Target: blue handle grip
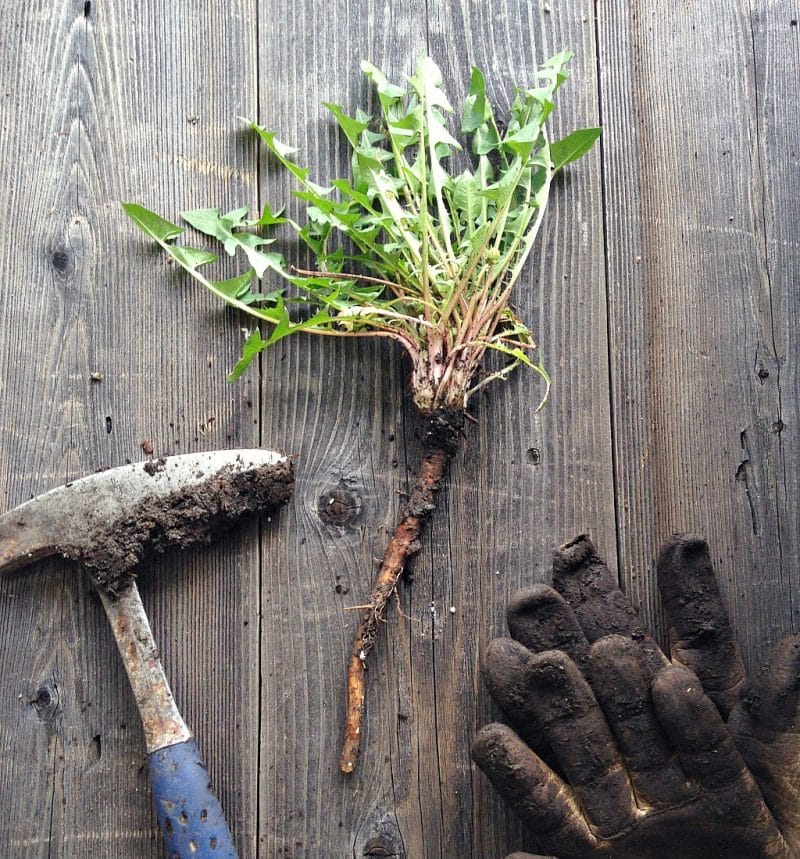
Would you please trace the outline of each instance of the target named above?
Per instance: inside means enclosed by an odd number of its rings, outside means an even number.
[[[236,859],[237,853],[219,801],[212,792],[207,769],[193,739],[153,751],[149,756],[149,764],[153,795],[160,827],[167,847],[169,859]]]

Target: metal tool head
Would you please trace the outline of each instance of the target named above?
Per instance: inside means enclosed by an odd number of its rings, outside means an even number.
[[[17,568],[43,557],[59,553],[88,567],[98,585],[112,591],[125,585],[131,571],[146,554],[198,543],[207,543],[246,513],[272,510],[287,501],[293,489],[293,465],[288,458],[276,452],[257,449],[241,449],[174,456],[101,471],[47,492],[0,516],[0,572]]]

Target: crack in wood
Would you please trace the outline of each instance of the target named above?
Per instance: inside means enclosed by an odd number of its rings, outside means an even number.
[[[751,485],[752,481],[752,468],[749,447],[747,439],[747,429],[740,431],[740,442],[745,456],[737,468],[735,476],[736,482],[742,484],[745,490],[747,500],[750,512],[752,532],[754,536],[758,536],[759,532],[757,514]]]

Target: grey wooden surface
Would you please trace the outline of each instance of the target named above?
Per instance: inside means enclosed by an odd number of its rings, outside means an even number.
[[[262,444],[297,456],[297,493],[276,524],[250,525],[213,548],[158,562],[142,574],[142,593],[178,700],[199,739],[243,857],[503,857],[525,837],[468,759],[477,726],[497,715],[477,675],[480,649],[503,629],[503,603],[522,584],[546,579],[551,547],[579,531],[589,530],[645,616],[662,631],[651,566],[659,540],[678,528],[708,535],[748,664],[754,668],[772,643],[798,626],[800,252],[797,189],[800,185],[800,7],[788,0],[671,3],[613,0],[347,2],[94,0],[35,1],[8,9],[0,49],[0,213],[0,505],[3,509],[99,467],[145,458],[143,441],[160,454]],[[516,301],[538,335],[555,386],[547,408],[533,412],[541,391],[531,375],[491,388],[472,407],[479,421],[453,465],[442,505],[395,612],[376,651],[368,687],[368,722],[361,765],[352,778],[337,772],[345,660],[356,614],[421,449],[400,355],[385,346],[304,339],[285,340],[236,386],[224,382],[246,324],[174,274],[123,218],[118,201],[134,199],[173,218],[184,208],[282,203],[291,186],[262,160],[235,117],[257,117],[298,145],[323,178],[346,169],[346,153],[319,103],[327,99],[353,110],[371,97],[357,69],[363,57],[399,76],[427,47],[462,97],[470,63],[482,67],[501,107],[535,61],[565,47],[577,54],[555,118],[556,132],[602,122],[602,146],[568,172],[555,190],[545,229]],[[12,857],[154,857],[162,855],[148,792],[142,737],[132,700],[98,601],[75,566],[54,562],[0,580],[0,855]],[[351,495],[357,515],[342,526],[318,513],[334,490]]]

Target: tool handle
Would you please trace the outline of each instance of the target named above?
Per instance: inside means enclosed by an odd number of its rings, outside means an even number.
[[[237,853],[219,801],[212,791],[207,770],[195,741],[190,739],[154,751],[149,755],[150,775],[157,815],[170,859],[236,859]]]

